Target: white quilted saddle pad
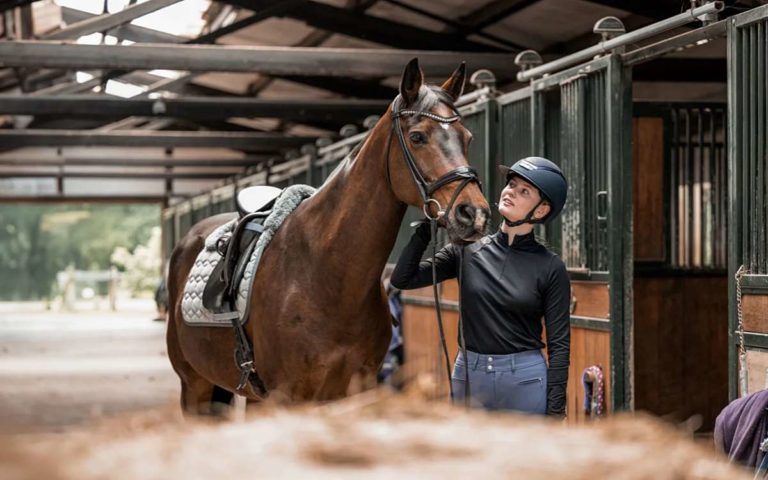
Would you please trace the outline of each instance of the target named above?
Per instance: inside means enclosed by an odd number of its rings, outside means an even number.
[[[237,311],[229,313],[214,313],[204,308],[202,300],[203,291],[216,265],[222,258],[215,248],[219,238],[232,232],[236,224],[236,219],[218,227],[206,238],[204,247],[198,255],[188,277],[182,300],[182,316],[185,323],[196,326],[216,326],[231,327],[233,318],[239,318],[242,324],[248,320],[242,316],[250,296],[256,272],[263,252],[284,220],[294,211],[303,200],[313,195],[316,189],[310,186],[297,184],[287,187],[276,200],[272,212],[264,222],[264,231],[258,240],[255,248],[246,266],[238,291],[236,306]]]

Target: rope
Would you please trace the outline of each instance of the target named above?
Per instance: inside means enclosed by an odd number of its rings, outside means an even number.
[[[464,250],[462,246],[459,251],[458,286],[458,302],[459,306],[458,323],[460,347],[465,364],[465,373],[464,378],[465,382],[464,389],[464,401],[466,409],[470,407],[470,400],[471,394],[470,390],[469,369],[469,364],[464,333],[464,324],[461,309],[461,298],[463,259]]]
[[[743,276],[748,273],[742,264],[735,274],[736,288],[737,312],[738,325],[737,323],[739,368],[739,396],[743,397],[747,395],[748,379],[746,352],[744,333],[742,307],[742,299],[741,280]]]
[[[451,380],[451,374],[450,361],[445,336],[441,312],[440,298],[439,298],[436,267],[437,241],[437,219],[431,219],[430,222],[433,246],[432,264],[433,284],[433,291],[440,338],[446,366],[450,399],[453,400],[454,396],[453,388]]]

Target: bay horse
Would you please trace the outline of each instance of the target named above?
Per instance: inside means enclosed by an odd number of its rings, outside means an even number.
[[[467,71],[463,63],[440,88],[425,84],[416,58],[403,71],[399,95],[364,140],[352,151],[314,195],[302,202],[281,226],[265,250],[253,282],[249,319],[244,327],[253,347],[254,363],[271,399],[281,402],[326,401],[344,397],[354,375],[374,379],[390,342],[391,322],[381,276],[408,205],[420,207],[446,229],[452,242],[467,243],[479,239],[484,233],[490,212],[473,169],[466,162],[471,133],[463,126],[453,104],[463,90]],[[169,358],[181,381],[181,406],[185,414],[214,415],[213,402],[230,403],[241,375],[232,357],[236,342],[231,328],[190,326],[182,320],[181,301],[188,274],[208,235],[217,227],[234,218],[234,214],[221,214],[200,221],[182,238],[172,253],[168,277],[169,307],[167,342]],[[252,401],[264,400],[254,389],[239,392]]]

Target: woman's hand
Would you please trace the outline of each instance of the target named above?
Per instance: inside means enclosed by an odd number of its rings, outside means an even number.
[[[409,225],[417,227],[416,228],[413,235],[417,236],[425,243],[429,243],[431,239],[431,222],[425,218],[412,223]]]

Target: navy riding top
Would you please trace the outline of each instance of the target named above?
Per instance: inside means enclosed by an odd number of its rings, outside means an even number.
[[[542,349],[545,345],[542,340],[543,326],[546,325],[546,345],[549,359],[547,373],[547,415],[561,415],[565,413],[565,393],[567,384],[570,352],[570,281],[564,264],[559,257],[537,242],[533,233],[516,236],[510,246],[506,234],[500,231],[465,247],[461,287],[461,307],[467,350],[483,354],[507,354]],[[429,243],[430,231],[420,225],[401,254],[390,281],[393,286],[400,289],[421,288],[432,284],[432,258],[421,263],[421,258]],[[438,282],[457,277],[458,271],[459,247],[449,243],[439,251],[434,259]]]

